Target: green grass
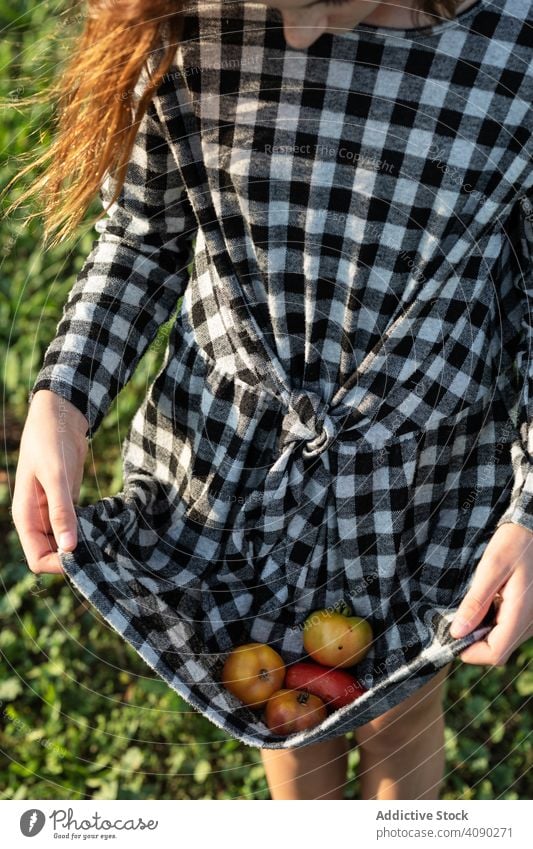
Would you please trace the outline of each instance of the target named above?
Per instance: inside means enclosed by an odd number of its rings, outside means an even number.
[[[26,399],[61,314],[61,308],[96,234],[88,228],[72,244],[43,253],[38,222],[23,228],[16,216],[2,221],[0,256],[0,352],[2,391],[6,409],[0,423],[6,459],[0,472],[0,528],[3,538],[0,613],[0,795],[3,799],[90,798],[203,799],[270,798],[259,752],[226,736],[167,687],[61,576],[35,576],[27,569],[8,510],[16,466],[18,440],[26,412]],[[446,697],[446,743],[447,773],[441,797],[448,799],[532,798],[530,698],[533,692],[532,641],[517,650],[505,668],[488,669],[455,662]],[[30,150],[39,131],[48,132],[49,117],[42,108],[26,111],[15,108],[18,95],[39,89],[59,59],[50,46],[54,11],[64,3],[0,2],[0,24],[10,30],[0,45],[0,63],[5,71],[0,96],[12,98],[13,108],[0,124],[0,149],[3,159],[2,180],[4,185],[17,167],[10,158]],[[80,499],[82,505],[119,490],[122,484],[120,448],[130,422],[162,360],[168,327],[163,327],[130,382],[113,405],[90,447]],[[358,753],[355,747],[350,754],[346,798],[359,798]]]

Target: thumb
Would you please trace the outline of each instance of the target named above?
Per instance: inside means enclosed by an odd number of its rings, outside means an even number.
[[[73,550],[77,544],[77,519],[70,490],[66,479],[62,478],[51,481],[47,484],[42,483],[47,496],[49,519],[53,534],[59,549],[64,551]]]
[[[505,570],[505,575],[497,568],[492,558],[482,559],[475,572],[472,583],[457,610],[450,629],[450,635],[456,639],[463,637],[472,631],[483,619],[502,584],[508,576],[508,569]]]

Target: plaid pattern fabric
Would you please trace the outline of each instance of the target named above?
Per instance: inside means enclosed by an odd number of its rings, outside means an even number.
[[[367,722],[407,697],[492,626],[493,607],[475,632],[458,641],[449,636],[449,625],[493,530],[504,521],[516,521],[533,530],[532,370],[529,363],[531,267],[531,47],[532,3],[528,0],[480,0],[455,20],[413,33],[361,25],[343,36],[323,35],[307,51],[291,50],[285,43],[278,13],[256,4],[192,2],[187,8],[183,43],[140,128],[121,197],[98,227],[100,235],[75,285],[32,391],[45,387],[65,396],[88,416],[92,435],[157,330],[184,296],[172,328],[163,365],[135,416],[123,446],[124,490],[77,510],[80,533],[76,551],[60,555],[68,578],[171,687],[224,731],[251,746],[284,749],[332,738]],[[312,729],[282,739],[220,685],[220,671],[230,648],[248,641],[270,642],[289,663],[303,657],[302,624],[311,611],[344,603],[372,622],[375,639],[368,656],[352,670],[369,691]],[[194,235],[194,263],[190,280],[186,271]]]

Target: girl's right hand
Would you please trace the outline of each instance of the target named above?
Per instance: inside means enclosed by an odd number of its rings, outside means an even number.
[[[43,389],[36,392],[31,402],[21,438],[12,505],[12,517],[30,570],[35,573],[59,573],[63,571],[57,551],[58,547],[65,551],[74,549],[77,544],[77,519],[74,508],[79,496],[88,444],[85,435],[89,426],[86,417],[70,402],[50,390]]]

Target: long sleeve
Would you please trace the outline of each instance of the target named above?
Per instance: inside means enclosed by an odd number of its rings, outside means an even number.
[[[517,438],[512,444],[511,452],[513,469],[513,483],[510,504],[498,522],[497,527],[506,522],[514,522],[533,532],[533,192],[522,196],[519,201],[519,224],[517,244],[520,270],[516,278],[516,284],[520,289],[522,301],[521,320],[521,342],[516,363],[520,391],[517,408]]]
[[[38,389],[49,389],[72,402],[89,421],[88,439],[93,436],[114,399],[129,380],[160,326],[169,319],[188,283],[188,266],[192,257],[192,243],[197,227],[192,209],[152,100],[138,129],[124,184],[119,197],[103,218],[96,222],[95,229],[99,233],[67,299],[53,340],[45,352],[43,364],[29,395],[29,403]],[[108,173],[100,188],[99,199],[106,205],[111,198],[112,179]]]

